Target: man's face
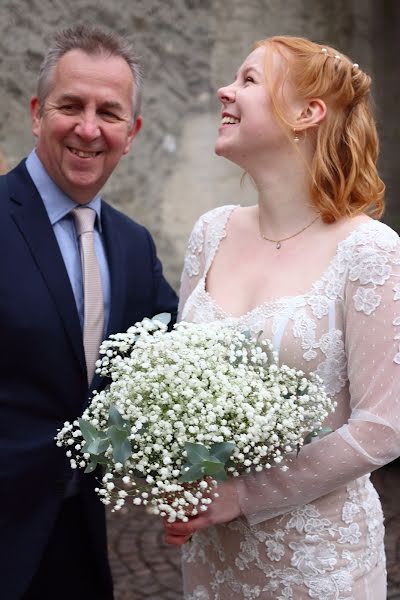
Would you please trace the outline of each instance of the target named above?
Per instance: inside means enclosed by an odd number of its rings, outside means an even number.
[[[127,63],[121,57],[90,56],[80,50],[73,50],[66,53],[59,61],[52,75],[52,80],[49,93],[42,107],[37,97],[33,97],[31,101],[32,131],[37,139],[37,153],[50,177],[67,195],[77,202],[83,204],[91,200],[103,186],[117,165],[122,155],[127,154],[131,143],[141,126],[141,117],[132,124],[132,95],[134,83],[132,73]]]

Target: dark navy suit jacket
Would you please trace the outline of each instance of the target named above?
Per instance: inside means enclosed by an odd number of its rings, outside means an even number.
[[[38,565],[64,496],[66,483],[72,477],[65,450],[56,447],[54,437],[58,428],[67,420],[71,421],[81,414],[89,396],[81,329],[72,289],[59,247],[42,201],[27,171],[23,160],[13,171],[0,178],[0,595],[3,600],[16,600],[21,597]],[[102,208],[102,227],[111,277],[111,308],[108,334],[125,330],[134,322],[161,312],[176,314],[177,297],[162,275],[161,265],[156,256],[154,244],[148,231],[104,202]],[[94,478],[85,474],[81,479],[82,492],[88,512],[88,518],[98,552],[99,570],[108,573],[105,551],[105,534],[103,506],[93,491]],[[99,389],[102,382],[96,377],[92,387]]]

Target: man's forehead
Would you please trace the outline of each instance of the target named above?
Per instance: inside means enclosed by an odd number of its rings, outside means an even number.
[[[110,55],[102,53],[90,54],[78,49],[74,49],[69,51],[62,56],[55,67],[55,76],[61,78],[70,77],[74,78],[83,75],[89,79],[102,81],[106,82],[116,80],[122,80],[128,84],[133,82],[133,74],[127,62],[121,56]]]
[[[59,97],[78,97],[83,95],[87,96],[98,94],[110,102],[119,102],[122,94],[131,96],[134,84],[133,74],[125,60],[118,56],[96,55],[92,56],[78,50],[73,50],[65,54],[57,64],[52,75],[50,94]]]

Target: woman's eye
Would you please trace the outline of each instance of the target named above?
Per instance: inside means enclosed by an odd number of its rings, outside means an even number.
[[[252,76],[248,76],[245,78],[245,82],[249,82],[254,83],[254,78]]]

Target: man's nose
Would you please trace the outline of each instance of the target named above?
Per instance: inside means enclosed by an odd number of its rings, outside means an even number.
[[[75,128],[76,134],[83,139],[89,141],[96,139],[100,134],[100,130],[97,116],[93,111],[83,112]]]

